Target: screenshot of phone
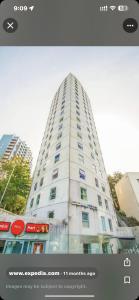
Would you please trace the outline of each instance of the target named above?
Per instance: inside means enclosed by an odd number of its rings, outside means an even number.
[[[0,4],[0,300],[54,300],[58,299],[111,300],[139,300],[139,2],[134,0],[2,0]]]

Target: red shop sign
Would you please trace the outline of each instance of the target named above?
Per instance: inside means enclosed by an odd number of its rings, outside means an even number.
[[[4,222],[0,221],[0,231],[6,232],[9,231],[10,226],[11,222]]]
[[[13,235],[19,235],[24,231],[25,225],[24,221],[21,220],[17,220],[13,222],[11,227],[11,231]]]
[[[26,228],[26,233],[48,233],[49,231],[49,224],[39,224],[27,223]]]

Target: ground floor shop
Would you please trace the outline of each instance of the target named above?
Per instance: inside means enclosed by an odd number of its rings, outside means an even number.
[[[22,219],[18,219],[17,216],[3,216],[0,220],[0,253],[5,254],[113,254],[132,251],[137,253],[139,248],[133,235],[129,238],[119,238],[115,236],[103,234],[99,234],[95,236],[87,235],[69,235],[68,225],[59,222],[51,223],[41,220],[35,218],[31,218],[23,217]]]
[[[45,241],[36,241],[18,240],[0,240],[0,253],[7,254],[42,254],[46,253],[46,246],[47,242]]]
[[[31,239],[29,240],[18,238],[20,239],[14,238],[8,238],[6,239],[0,239],[0,253],[3,254],[69,254],[67,253],[76,254],[105,254],[128,253],[139,253],[139,247],[136,245],[135,240],[120,240],[115,238],[113,239],[101,242],[83,242],[81,240],[79,245],[78,243],[78,247],[74,248],[73,247],[68,249],[68,244],[65,244],[65,247],[59,242],[42,239],[40,240],[36,240]],[[76,246],[77,244],[77,240],[75,240]],[[67,240],[67,236],[65,236],[66,241]],[[74,240],[74,237],[72,237],[72,240]]]

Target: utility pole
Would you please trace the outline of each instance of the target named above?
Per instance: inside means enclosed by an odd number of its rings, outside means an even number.
[[[9,184],[12,176],[14,172],[16,165],[17,164],[15,164],[9,177],[7,182],[3,193],[0,200],[0,206],[2,202],[6,192]]]

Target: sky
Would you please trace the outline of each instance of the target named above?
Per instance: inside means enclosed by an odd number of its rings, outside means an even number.
[[[127,172],[135,172],[139,171],[139,47],[0,47],[0,137],[4,134],[14,134],[18,136],[30,146],[33,154],[33,169],[35,166],[47,120],[52,99],[62,81],[71,72],[78,78],[86,91],[90,99],[104,161],[107,173],[111,174],[116,171]]]

